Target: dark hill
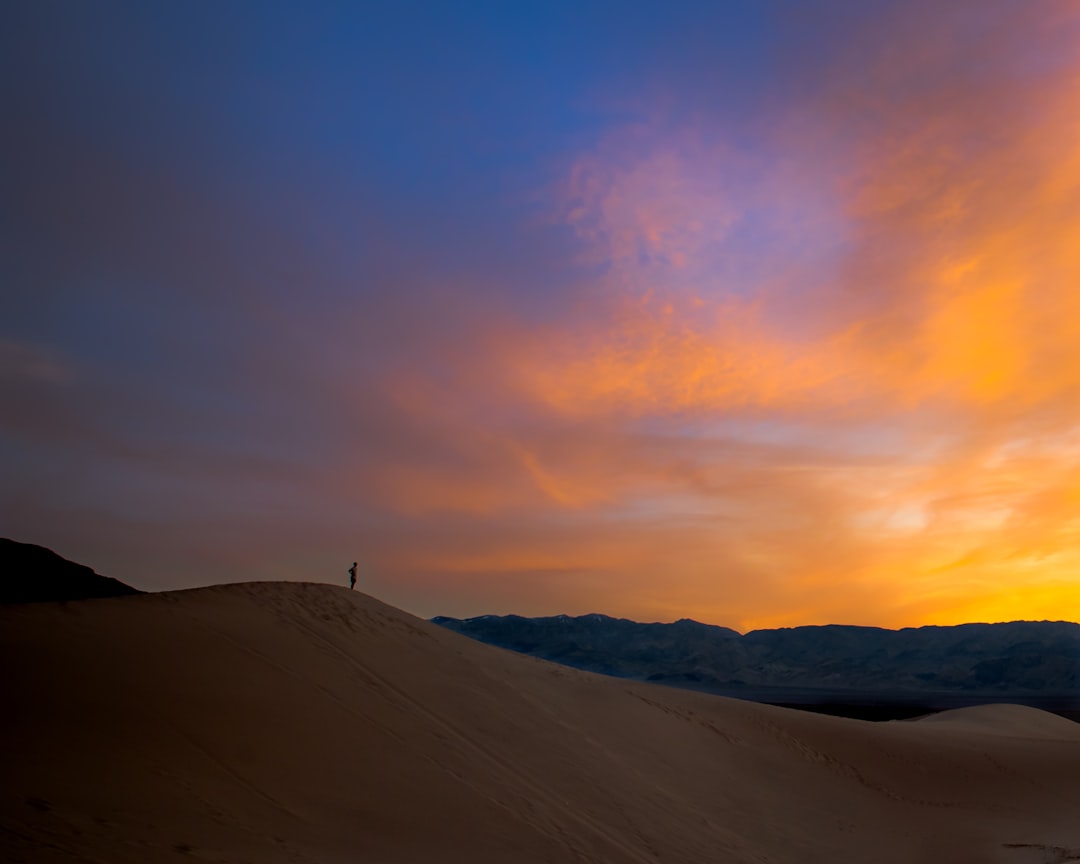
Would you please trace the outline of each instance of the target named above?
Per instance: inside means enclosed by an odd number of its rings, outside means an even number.
[[[6,604],[51,601],[68,601],[138,594],[142,592],[120,581],[100,575],[90,568],[70,561],[44,547],[0,538],[0,603]]]

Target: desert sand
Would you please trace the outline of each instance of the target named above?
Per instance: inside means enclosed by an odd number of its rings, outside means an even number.
[[[808,713],[591,675],[480,644],[355,592],[322,584],[258,583],[68,603],[15,606],[0,610],[4,691],[0,858],[12,862],[251,862],[261,864],[358,864],[362,862],[831,862],[1057,862],[1080,860],[1080,724],[1026,707],[990,706],[949,712],[921,720],[877,724]]]

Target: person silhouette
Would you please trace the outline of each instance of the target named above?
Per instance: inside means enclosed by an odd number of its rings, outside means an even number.
[[[354,590],[357,579],[357,562],[354,561],[352,565],[348,570],[349,576],[349,584],[350,590]]]

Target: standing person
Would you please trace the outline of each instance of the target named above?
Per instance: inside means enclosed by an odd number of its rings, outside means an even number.
[[[357,579],[357,562],[354,561],[352,565],[348,570],[349,576],[349,584],[350,590],[354,590]]]

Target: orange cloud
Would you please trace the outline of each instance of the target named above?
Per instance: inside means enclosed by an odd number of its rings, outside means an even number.
[[[1080,392],[1080,129],[1073,119],[1080,95],[1080,66],[1073,55],[1051,72],[1025,73],[1032,28],[1006,20],[989,38],[962,51],[961,63],[983,71],[966,79],[955,71],[954,40],[930,38],[911,59],[894,50],[866,71],[861,84],[827,81],[817,109],[830,134],[768,142],[785,183],[755,172],[708,128],[627,129],[578,161],[564,190],[567,218],[583,245],[581,264],[587,274],[577,321],[521,333],[501,354],[511,370],[508,395],[552,428],[574,427],[540,458],[526,431],[514,446],[519,465],[557,510],[571,509],[599,535],[625,533],[629,557],[602,543],[583,559],[564,549],[557,530],[546,553],[521,556],[531,566],[609,574],[626,587],[610,611],[653,617],[688,614],[747,627],[840,620],[891,625],[1070,615],[1080,597],[1076,482]],[[796,122],[780,129],[803,128],[813,117],[803,108]],[[501,572],[512,572],[514,555],[499,558]],[[822,249],[799,239],[813,229]]]

